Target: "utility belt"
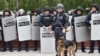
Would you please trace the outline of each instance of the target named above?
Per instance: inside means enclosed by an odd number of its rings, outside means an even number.
[[[47,27],[51,25],[43,25]]]
[[[63,28],[61,27],[55,27],[58,28]]]
[[[60,30],[64,28],[60,27],[55,27],[56,31],[57,29]]]
[[[48,23],[49,24],[45,24],[43,25],[47,27],[51,25],[51,22],[50,24]]]
[[[59,27],[62,28],[62,25],[60,24],[56,24],[55,27]]]

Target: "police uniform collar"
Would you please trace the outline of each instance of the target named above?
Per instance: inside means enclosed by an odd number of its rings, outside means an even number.
[[[99,11],[93,11],[95,12],[90,12],[93,13],[99,13]]]
[[[60,12],[62,13],[57,13],[57,14],[61,15],[65,13],[66,12]]]
[[[76,14],[76,16],[82,16],[82,14]]]

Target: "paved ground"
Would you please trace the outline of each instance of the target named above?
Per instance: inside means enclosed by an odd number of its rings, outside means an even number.
[[[10,51],[4,52],[0,52],[0,56],[55,56],[55,54],[43,54],[39,51],[41,50],[35,51],[30,50],[29,52],[24,51],[24,50],[20,52],[17,52],[16,50],[13,52],[8,52]],[[93,54],[83,53],[82,53],[79,49],[76,54],[76,56],[100,56],[100,53],[99,55],[96,49],[95,51]],[[88,50],[87,51],[88,53]]]

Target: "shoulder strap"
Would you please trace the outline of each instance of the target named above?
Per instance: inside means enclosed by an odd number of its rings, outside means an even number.
[[[57,19],[59,22],[62,28],[64,28],[64,27],[60,21],[59,19],[59,15],[57,15]]]

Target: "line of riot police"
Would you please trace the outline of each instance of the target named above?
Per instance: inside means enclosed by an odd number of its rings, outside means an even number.
[[[30,12],[30,11],[26,14],[30,15],[30,18],[31,24],[33,23],[32,20],[33,19],[32,16],[36,16],[39,17],[39,22],[37,22],[36,21],[35,26],[39,26],[38,25],[44,29],[48,29],[52,31],[52,34],[56,35],[55,36],[55,42],[56,44],[54,45],[58,46],[57,45],[58,38],[62,36],[63,33],[64,35],[67,34],[66,29],[70,26],[72,26],[74,35],[74,39],[72,39],[76,42],[76,46],[77,44],[76,37],[77,39],[75,32],[76,31],[75,28],[75,17],[78,17],[83,16],[83,8],[79,6],[75,9],[77,10],[71,11],[69,11],[68,14],[66,13],[64,8],[63,4],[57,4],[57,6],[52,8],[51,8],[47,6],[42,10],[44,11],[40,10],[42,9],[36,8]],[[7,51],[7,45],[9,49],[9,51],[13,52],[13,41],[8,41],[6,42],[4,38],[3,28],[2,23],[2,19],[3,17],[7,17],[12,16],[12,12],[11,14],[10,10],[4,10],[1,16],[0,23],[1,29],[1,33],[2,39],[1,37],[2,41],[1,39],[2,43],[2,46],[1,44],[2,48],[1,51]],[[82,22],[76,25],[79,27],[78,25],[80,25],[80,27],[85,26],[86,26],[91,29],[91,15],[94,14],[98,14],[99,12],[99,5],[95,3],[91,6],[90,11],[86,17],[86,18],[85,22]],[[16,50],[21,51],[22,49],[22,42],[26,43],[25,44],[24,46],[26,51],[29,51],[29,40],[21,41],[18,40],[18,44],[14,44],[17,45],[18,45],[18,49]],[[89,53],[93,53],[94,51],[95,42],[94,40],[90,40],[90,49]],[[22,9],[21,8],[15,16],[16,17],[25,16],[25,11]],[[38,40],[34,40],[33,43],[34,43],[33,46],[35,52],[38,48]],[[81,48],[82,52],[86,52],[85,49],[85,41],[83,42],[81,42]],[[98,42],[98,51],[100,54],[100,40],[96,41]],[[71,20],[69,23],[70,18],[69,20],[69,16],[72,16]],[[24,24],[28,24],[26,23],[20,23],[21,25]],[[16,30],[17,31],[17,36],[18,35],[19,35],[18,31]],[[66,56],[66,52],[65,50],[65,54]],[[64,37],[69,37],[67,36],[66,36]],[[15,27],[18,28],[17,26]],[[7,44],[8,42],[8,46]]]

